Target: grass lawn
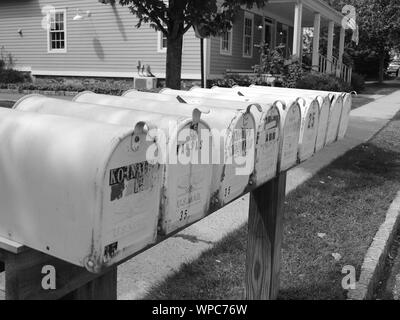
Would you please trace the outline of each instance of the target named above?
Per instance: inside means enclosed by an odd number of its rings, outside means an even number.
[[[394,120],[369,142],[353,149],[324,169],[311,179],[288,195],[285,205],[285,217],[284,240],[282,252],[281,286],[279,299],[346,299],[345,292],[341,287],[343,265],[354,265],[359,274],[364,255],[380,225],[391,202],[400,188],[400,112]],[[242,299],[244,291],[243,285],[247,235],[247,225],[225,238],[212,249],[206,252],[197,260],[183,266],[181,270],[161,283],[148,294],[146,299]],[[338,253],[341,257],[339,261],[335,260],[331,253]]]

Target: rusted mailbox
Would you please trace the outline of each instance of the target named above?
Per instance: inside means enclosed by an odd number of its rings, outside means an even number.
[[[311,157],[315,152],[315,148],[318,132],[318,126],[320,111],[318,99],[304,96],[289,95],[280,91],[267,91],[262,89],[245,87],[235,87],[230,89],[238,94],[254,98],[255,99],[266,94],[271,96],[275,99],[284,99],[289,96],[300,102],[301,108],[301,114],[302,118],[299,141],[299,145],[298,158],[300,162],[304,161]],[[223,91],[222,88],[215,87],[212,91]]]
[[[212,188],[212,198],[211,203],[213,208],[217,208],[233,200],[244,193],[249,183],[250,176],[254,170],[255,130],[255,121],[253,115],[247,110],[241,110],[221,109],[209,107],[210,113],[202,115],[203,119],[212,127],[211,134],[213,142],[209,147],[204,144],[201,149],[212,157],[207,158],[210,164],[214,164],[214,168]],[[187,113],[195,107],[191,105],[184,103],[160,103],[157,99],[158,94],[156,94],[150,99],[131,98],[97,94],[86,92],[77,96],[75,100],[81,102],[93,102],[99,104],[141,110],[151,110],[168,114]]]
[[[158,216],[158,204],[154,200],[160,197],[162,166],[152,165],[146,161],[146,149],[155,143],[147,140],[143,123],[133,122],[127,127],[52,115],[43,115],[0,108],[0,142],[1,146],[0,159],[0,236],[7,238],[76,265],[85,267],[92,272],[99,272],[105,267],[117,262],[155,242]],[[16,104],[29,103],[30,99],[24,99]]]
[[[193,159],[198,155],[191,148],[199,145],[202,137],[193,130],[194,126],[208,131],[208,126],[200,118],[200,110],[192,108],[193,115],[189,116],[182,115],[168,116],[159,113],[135,111],[121,108],[115,108],[92,104],[78,103],[48,98],[42,96],[34,95],[27,97],[16,104],[15,108],[19,110],[50,114],[55,114],[99,121],[132,127],[137,123],[145,123],[154,128],[144,138],[151,141],[156,140],[158,145],[149,145],[142,156],[144,160],[155,160],[159,163],[165,164],[165,175],[160,205],[160,197],[154,194],[141,194],[157,213],[161,205],[160,222],[161,233],[168,234],[188,224],[204,217],[209,208],[210,191],[212,170],[210,166],[192,164],[198,163],[198,159]],[[111,181],[113,192],[112,197],[118,198],[122,195],[132,193],[132,187],[139,188],[131,183],[124,167],[120,166]],[[143,223],[136,223],[132,222],[132,226],[120,226],[120,232],[133,232],[144,227]],[[136,202],[136,195],[129,204],[133,212],[142,210],[141,201]],[[132,215],[127,208],[115,208],[117,216],[121,218]],[[188,152],[185,164],[180,162],[176,157],[179,151]]]
[[[301,120],[301,110],[300,105],[295,99],[278,99],[265,95],[253,97],[249,100],[263,104],[273,104],[278,107],[281,117],[282,138],[280,144],[280,151],[278,159],[278,165],[279,171],[284,171],[296,165],[299,143]],[[190,90],[190,93],[194,92],[206,94],[215,97],[223,97],[229,95],[234,95],[232,89],[224,89],[225,93],[208,89],[203,89],[195,87]]]
[[[273,104],[269,104],[261,105],[262,111],[257,108],[252,108],[253,103],[247,98],[233,96],[220,98],[219,96],[211,98],[202,93],[198,94],[191,92],[181,90],[163,89],[159,94],[130,90],[124,93],[123,96],[133,98],[140,98],[153,99],[159,101],[177,100],[183,103],[207,105],[219,108],[228,108],[236,110],[246,110],[250,109],[255,119],[257,126],[257,134],[255,154],[255,160],[253,178],[253,187],[260,185],[270,180],[276,176],[277,172],[277,165],[279,149],[280,133],[280,114],[278,108]]]

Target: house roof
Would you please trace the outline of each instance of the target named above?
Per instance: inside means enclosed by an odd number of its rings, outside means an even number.
[[[282,21],[292,25],[294,20],[294,10],[295,4],[299,2],[303,3],[303,27],[312,27],[314,20],[314,14],[318,12],[321,14],[322,21],[321,22],[323,25],[329,21],[333,21],[337,25],[341,25],[342,20],[344,15],[336,10],[323,0],[268,0],[268,2],[263,9],[257,11],[262,12],[273,17],[280,17]]]

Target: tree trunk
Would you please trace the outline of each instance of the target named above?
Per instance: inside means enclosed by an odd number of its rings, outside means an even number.
[[[181,90],[181,77],[182,59],[183,37],[181,34],[176,37],[168,37],[167,42],[167,49],[166,72],[166,87],[173,89]]]
[[[384,71],[385,59],[385,55],[383,52],[380,56],[379,63],[379,80],[378,78],[379,83],[383,83],[384,79]]]

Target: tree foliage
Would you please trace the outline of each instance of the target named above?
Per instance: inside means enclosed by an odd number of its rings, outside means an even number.
[[[355,7],[356,11],[356,21],[359,27],[359,46],[351,45],[349,52],[353,57],[357,58],[357,56],[363,57],[368,56],[370,60],[375,56],[379,63],[380,80],[383,80],[383,71],[388,54],[391,50],[400,47],[400,0],[324,0],[340,11],[346,5],[351,5]]]
[[[230,28],[235,15],[242,6],[251,8],[255,5],[262,8],[267,1],[265,0],[225,0],[221,1],[215,0],[171,0],[167,1],[159,0],[110,0],[110,4],[114,4],[118,1],[120,5],[128,7],[131,13],[135,15],[139,20],[137,26],[138,28],[144,23],[149,23],[151,27],[163,32],[167,37],[171,37],[183,34],[193,26],[200,25],[204,28],[207,35],[215,35],[225,30]],[[184,22],[183,30],[176,30],[172,27],[177,22]]]
[[[268,0],[103,0],[113,5],[117,2],[121,5],[129,8],[130,12],[138,18],[137,28],[144,23],[148,24],[153,28],[163,33],[167,39],[166,86],[173,88],[180,88],[182,59],[182,40],[184,35],[189,29],[193,27],[203,36],[219,35],[222,32],[230,29],[236,14],[243,5],[249,8],[254,6],[263,7]]]

